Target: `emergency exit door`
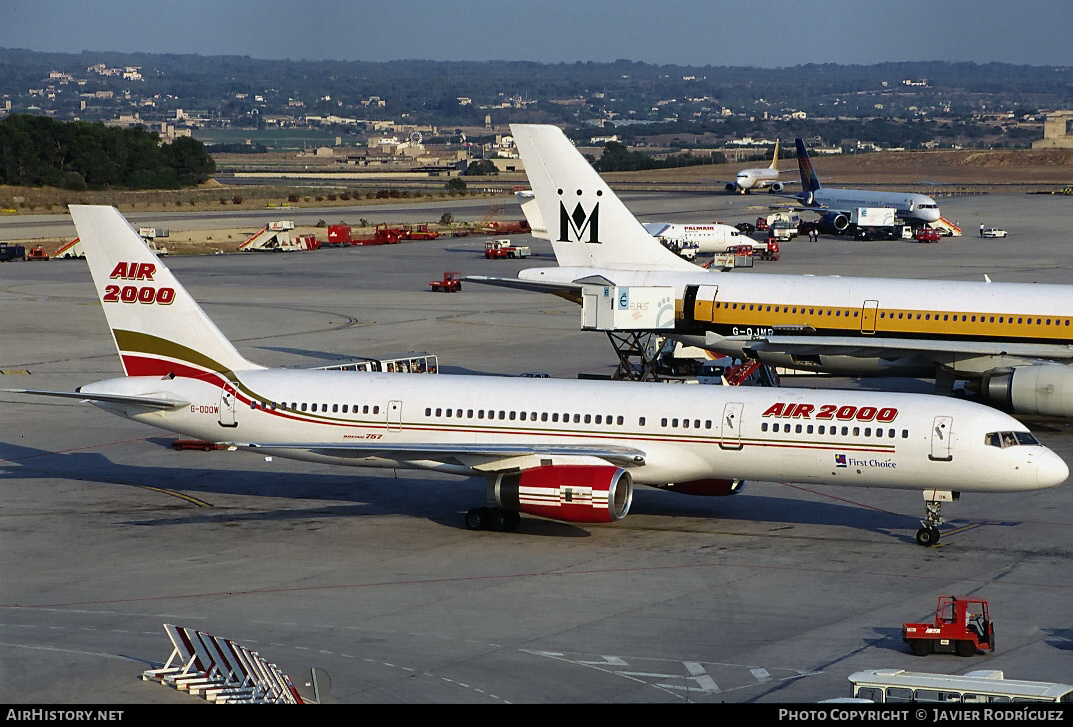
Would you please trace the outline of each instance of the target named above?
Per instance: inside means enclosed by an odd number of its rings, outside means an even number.
[[[874,300],[866,300],[862,306],[861,319],[861,332],[865,334],[874,334],[876,330],[877,311],[878,307],[878,301]]]
[[[743,403],[732,403],[725,404],[720,425],[720,448],[725,449],[735,449],[739,450],[743,448],[741,433],[741,421],[743,409]]]
[[[934,461],[952,461],[952,416],[936,416],[934,420],[931,435],[931,451],[928,458]]]

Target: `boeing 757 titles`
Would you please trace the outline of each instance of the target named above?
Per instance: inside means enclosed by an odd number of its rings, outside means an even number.
[[[857,376],[935,377],[939,391],[948,391],[960,379],[983,400],[1018,413],[1073,417],[1073,286],[1063,285],[766,274],[761,276],[703,270],[656,243],[557,127],[538,125],[516,125],[511,127],[534,193],[522,206],[536,235],[551,240],[559,266],[522,270],[516,279],[469,278],[479,282],[553,293],[580,302],[583,281],[601,278],[619,286],[671,286],[675,292],[675,325],[671,334],[683,342],[735,357],[756,359],[773,366]],[[927,218],[939,213],[925,206]]]
[[[520,524],[519,512],[582,523],[613,522],[628,515],[636,483],[699,494],[734,494],[750,479],[927,490],[928,514],[916,539],[925,545],[939,538],[939,501],[954,499],[954,492],[1020,492],[1055,486],[1069,475],[1065,463],[1010,416],[969,402],[927,395],[851,391],[669,386],[653,384],[444,375],[415,375],[267,368],[246,360],[216,327],[178,281],[113,207],[72,205],[70,209],[126,376],[85,385],[73,392],[27,392],[85,400],[113,414],[184,435],[239,449],[309,461],[344,465],[422,469],[487,479],[487,505],[469,510],[465,523],[472,529],[512,530]]]

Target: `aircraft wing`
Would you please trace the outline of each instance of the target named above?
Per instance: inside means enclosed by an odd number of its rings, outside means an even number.
[[[965,341],[938,341],[926,339],[877,338],[795,335],[775,335],[759,338],[737,337],[722,337],[709,334],[707,343],[715,343],[721,340],[754,344],[748,347],[758,351],[781,352],[798,355],[839,355],[863,358],[883,358],[900,357],[915,353],[930,356],[942,354],[973,355],[1001,355],[1063,359],[1073,359],[1073,346],[1053,344],[1035,344]]]
[[[646,453],[636,448],[611,445],[565,444],[477,444],[455,443],[394,443],[377,440],[340,443],[277,443],[269,445],[254,443],[236,443],[230,446],[267,453],[278,450],[300,450],[327,456],[361,458],[380,458],[404,461],[433,461],[448,464],[461,464],[488,471],[520,469],[519,458],[530,456],[553,456],[590,457],[621,466],[633,467],[644,465]]]
[[[151,409],[160,409],[171,410],[189,406],[190,402],[170,398],[96,393],[87,393],[79,392],[15,389],[0,389],[1,392],[75,399],[81,401],[111,403],[116,404],[131,404],[145,407]]]

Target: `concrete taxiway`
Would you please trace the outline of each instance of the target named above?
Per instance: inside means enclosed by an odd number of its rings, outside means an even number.
[[[524,516],[518,533],[469,532],[462,514],[483,499],[483,482],[428,473],[331,467],[222,451],[173,451],[172,436],[73,402],[0,394],[0,700],[9,703],[181,703],[201,700],[138,679],[141,671],[168,658],[163,622],[193,627],[249,645],[300,683],[315,665],[332,679],[325,703],[811,702],[848,694],[847,675],[859,669],[893,667],[952,673],[985,668],[1004,670],[1007,677],[1073,682],[1073,624],[1068,607],[1073,576],[1073,486],[1017,495],[970,495],[943,508],[950,521],[939,547],[923,549],[912,542],[924,509],[920,493],[754,483],[735,498],[698,498],[639,488],[630,517],[616,525],[579,527]],[[443,371],[512,375],[539,369],[563,377],[612,371],[613,354],[603,335],[579,332],[579,309],[554,297],[469,285],[451,295],[428,292],[428,282],[448,270],[496,276],[552,261],[548,244],[530,242],[539,256],[528,261],[485,261],[480,237],[274,255],[244,254],[171,258],[167,264],[246,357],[268,365],[320,365],[333,356],[391,354],[415,349],[438,353]],[[1012,195],[939,198],[945,214],[966,226],[966,236],[933,244],[796,240],[783,246],[783,260],[730,274],[757,276],[777,272],[1072,283],[1068,199]],[[80,260],[0,265],[0,388],[68,389],[122,372],[85,266]],[[930,617],[939,593],[989,598],[999,637],[994,655],[913,657],[900,639],[900,624]],[[633,195],[628,204],[647,221],[753,221],[768,198]],[[1073,463],[1073,437],[1066,421],[1029,422],[1042,441]],[[783,384],[930,390],[926,382],[797,379]],[[972,237],[980,222],[1010,230],[1005,241]]]

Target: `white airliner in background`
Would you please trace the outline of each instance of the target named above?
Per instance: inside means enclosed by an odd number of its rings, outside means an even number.
[[[601,278],[619,286],[672,286],[676,295],[676,318],[672,336],[687,344],[736,357],[756,359],[774,366],[847,375],[934,377],[939,390],[949,391],[959,379],[984,400],[1016,412],[1073,418],[1073,286],[1067,285],[768,274],[726,273],[704,270],[667,250],[653,239],[557,127],[540,125],[513,125],[512,130],[534,193],[521,205],[535,236],[551,240],[559,266],[525,269],[514,279],[471,276],[467,280],[559,295],[580,303],[584,281]]]
[[[687,224],[661,222],[657,223],[645,223],[644,228],[654,237],[661,241],[687,243],[693,246],[696,253],[700,255],[725,252],[729,248],[744,244],[752,245],[753,240],[747,236],[743,236],[737,228],[721,223],[691,223]]]
[[[933,198],[924,194],[855,189],[825,188],[821,186],[802,139],[798,137],[795,141],[803,191],[791,196],[805,208],[821,214],[821,223],[839,232],[846,230],[849,226],[853,211],[859,208],[894,208],[896,215],[915,227],[920,225],[939,221],[941,216],[939,207]]]
[[[752,191],[768,188],[773,192],[782,192],[784,188],[784,183],[779,181],[780,171],[777,167],[779,155],[780,144],[777,139],[774,149],[772,162],[768,167],[744,169],[737,173],[734,181],[725,181],[725,188],[728,193],[748,194]]]
[[[194,438],[228,444],[232,448],[316,462],[358,466],[413,468],[487,478],[487,505],[468,511],[465,524],[473,529],[513,530],[521,512],[581,523],[612,522],[628,515],[635,482],[695,494],[734,494],[749,479],[923,490],[930,505],[916,540],[926,546],[939,538],[939,501],[956,499],[956,492],[1018,492],[1056,486],[1069,476],[1065,463],[1010,416],[976,404],[928,395],[829,390],[799,390],[443,375],[417,375],[267,368],[246,360],[221,333],[182,286],[114,207],[71,205],[71,211],[126,377],[99,381],[72,392],[13,391],[87,400],[110,413]]]

